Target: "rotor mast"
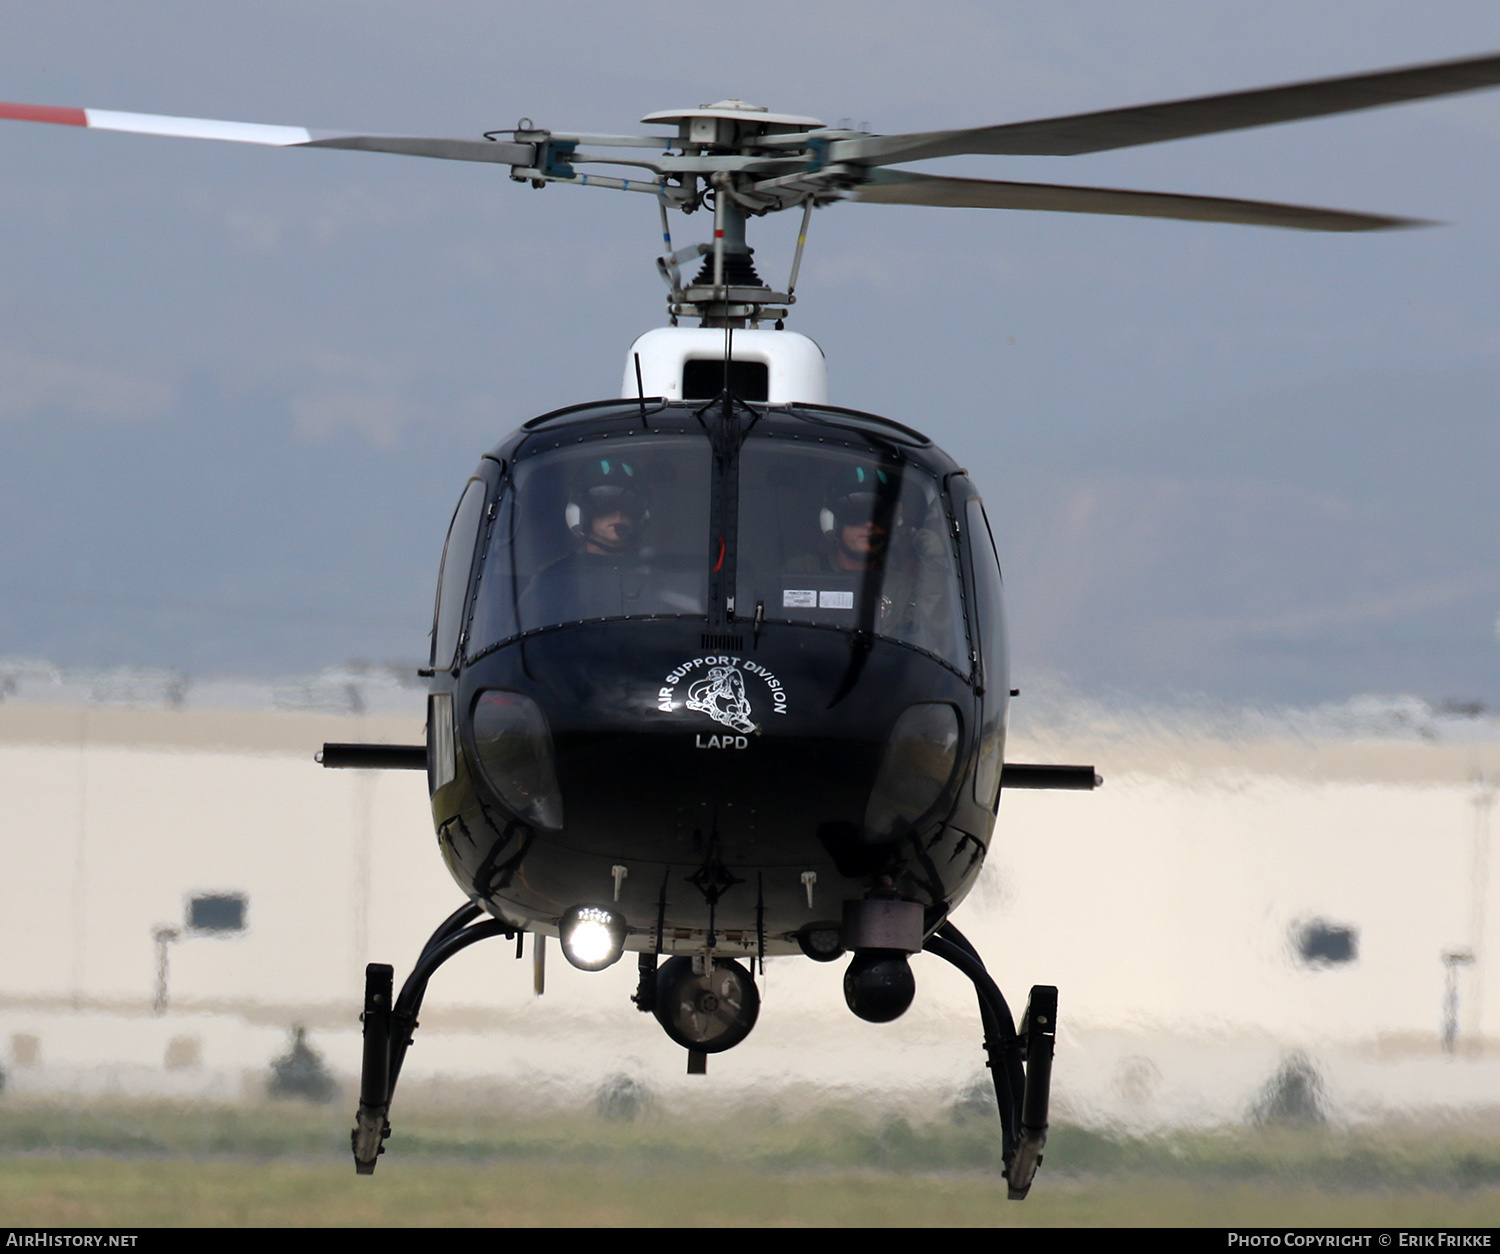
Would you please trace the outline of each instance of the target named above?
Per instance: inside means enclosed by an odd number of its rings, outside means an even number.
[[[664,181],[662,199],[664,235],[668,200],[685,213],[710,207],[714,215],[713,244],[694,246],[660,259],[659,268],[669,287],[668,312],[674,326],[680,317],[697,317],[703,327],[753,328],[770,319],[780,327],[794,301],[795,267],[784,292],[776,290],[758,274],[746,236],[748,219],[803,203],[810,209],[816,198],[816,185],[797,186],[797,177],[764,180],[766,161],[785,167],[788,138],[827,130],[814,118],[774,113],[732,98],[695,109],[652,113],[642,120],[677,124],[680,173],[675,185]],[[699,272],[685,283],[678,265],[702,256]],[[797,265],[806,233],[806,216],[797,249]]]
[[[753,327],[762,320],[775,319],[779,324],[786,316],[794,295],[772,290],[755,269],[753,253],[746,240],[747,213],[725,187],[714,188],[714,243],[704,255],[701,270],[686,286],[669,292],[668,309],[674,324],[680,316],[697,316],[702,327]]]

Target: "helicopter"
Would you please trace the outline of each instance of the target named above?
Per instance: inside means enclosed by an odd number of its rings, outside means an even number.
[[[0,118],[270,146],[338,148],[496,164],[522,185],[564,184],[651,195],[659,205],[667,321],[630,345],[619,395],[536,416],[482,457],[461,493],[442,552],[428,661],[425,745],[323,745],[323,767],[426,771],[439,852],[468,901],[435,929],[397,994],[391,965],[366,969],[361,1095],[351,1142],[357,1172],[371,1174],[390,1134],[389,1111],[430,978],[453,955],[490,936],[531,943],[539,984],[549,937],[574,967],[593,972],[637,955],[636,1007],[653,1015],[696,1073],[749,1036],[761,1011],[755,972],[771,956],[847,962],[843,991],[853,1013],[874,1023],[896,1020],[915,999],[911,957],[926,951],[954,965],[973,982],[997,1102],[1008,1196],[1027,1196],[1046,1143],[1058,990],[1034,985],[1019,1020],[952,916],[980,875],[1006,788],[1092,789],[1103,783],[1094,767],[1006,761],[1010,679],[1000,563],[980,492],[948,454],[903,422],[829,404],[827,362],[813,340],[787,329],[813,209],[847,202],[1131,215],[1327,231],[1366,231],[1423,225],[1411,218],[1237,199],[930,175],[893,166],[953,155],[1076,155],[1339,113],[1500,85],[1499,55],[1163,103],[953,131],[878,135],[732,100],[645,115],[657,135],[601,135],[546,130],[528,119],[473,140],[370,134],[83,109],[0,103]],[[751,221],[792,209],[803,214],[789,276],[780,290],[760,278],[747,237]],[[670,215],[712,214],[711,241],[674,248]]]

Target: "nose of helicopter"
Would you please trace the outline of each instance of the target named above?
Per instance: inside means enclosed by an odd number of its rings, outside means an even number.
[[[549,654],[529,668],[546,683],[534,693],[551,723],[566,825],[558,838],[577,850],[613,854],[625,850],[662,862],[700,861],[711,845],[722,862],[767,865],[806,863],[819,829],[862,817],[888,725],[878,677],[856,684],[837,702],[828,677],[843,672],[827,655],[849,652],[841,640],[815,640],[787,649],[764,637],[757,647],[735,649],[693,633],[686,649],[676,639],[633,640],[637,632],[604,625],[578,632],[594,638],[566,649],[567,660],[553,655],[561,641],[537,640],[530,652]],[[601,648],[616,655],[612,664],[603,664]]]
[[[495,692],[524,694],[546,722],[561,820],[552,826],[534,823],[524,838],[473,854],[479,877],[507,865],[507,900],[550,918],[584,901],[622,910],[634,934],[683,923],[682,937],[717,927],[788,934],[819,919],[838,919],[843,899],[858,899],[884,874],[900,879],[908,854],[908,830],[871,831],[872,794],[884,792],[889,736],[912,707],[953,710],[940,789],[959,761],[973,693],[950,669],[911,649],[875,640],[854,648],[846,634],[800,626],[706,639],[691,623],[588,623],[523,639],[468,669],[458,703],[472,710]],[[912,895],[936,901],[973,863],[937,846],[976,841],[939,814],[922,846],[937,850]]]

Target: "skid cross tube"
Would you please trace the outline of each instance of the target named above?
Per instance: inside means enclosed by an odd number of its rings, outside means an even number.
[[[431,936],[392,1006],[393,968],[384,964],[369,964],[366,969],[363,1056],[359,1107],[351,1139],[357,1174],[373,1174],[377,1160],[391,1131],[388,1116],[391,1102],[430,978],[443,963],[475,942],[494,935],[515,936],[515,928],[496,918],[467,926],[481,911],[470,903],[454,912]]]
[[[482,914],[481,908],[471,902],[456,910],[433,932],[418,959],[418,965],[433,947],[464,927]]]
[[[978,995],[987,1062],[992,1075],[1002,1127],[1002,1155],[1008,1171],[1016,1146],[1016,1107],[1024,1089],[1024,1074],[1019,1041],[1008,1005],[977,955],[957,931],[949,925],[942,930],[958,935],[956,942],[951,935],[933,934],[924,944],[924,949],[948,961],[971,979]]]
[[[948,961],[969,977],[975,986],[984,1034],[984,1046],[995,1089],[1002,1130],[1002,1153],[1010,1199],[1024,1199],[1041,1161],[1046,1138],[1057,993],[1052,986],[1033,986],[1019,1034],[1007,1003],[972,944],[949,922],[925,941],[924,949]]]

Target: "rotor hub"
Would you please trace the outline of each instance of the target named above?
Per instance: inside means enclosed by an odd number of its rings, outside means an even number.
[[[816,118],[770,112],[764,107],[736,99],[727,99],[693,109],[658,111],[641,118],[643,123],[673,123],[679,127],[679,142],[686,148],[744,148],[762,136],[787,135],[823,128],[823,123]]]

